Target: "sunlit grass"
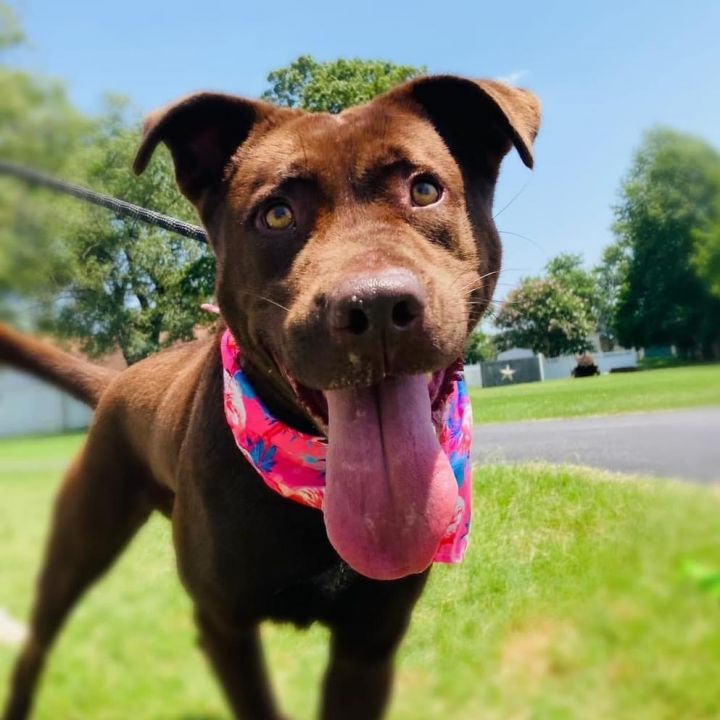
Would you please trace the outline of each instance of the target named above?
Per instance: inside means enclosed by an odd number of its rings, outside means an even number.
[[[713,405],[720,405],[720,364],[714,364],[617,374],[608,374],[595,377],[520,384],[504,387],[471,390],[475,423],[515,421],[549,418],[612,414]]]
[[[400,656],[396,697],[390,717],[398,720],[573,719],[646,720],[719,717],[720,599],[686,567],[720,569],[720,495],[717,491],[610,475],[581,468],[524,467],[486,467],[476,472],[474,537],[467,561],[460,567],[436,566]],[[157,517],[143,531],[107,578],[89,594],[69,623],[51,659],[37,707],[37,720],[219,720],[230,716],[195,644],[190,605],[176,578],[167,522]],[[0,606],[19,618],[26,618],[58,474],[43,464],[67,459],[80,437],[0,443]],[[300,633],[288,627],[265,628],[273,680],[287,713],[299,720],[314,718],[319,682],[326,656],[326,633],[320,628]],[[0,646],[0,700],[4,697],[14,649]]]

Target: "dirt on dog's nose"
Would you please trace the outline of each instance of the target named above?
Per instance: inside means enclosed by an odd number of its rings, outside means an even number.
[[[361,349],[363,345],[369,348],[397,342],[422,328],[427,297],[425,289],[416,276],[407,270],[398,269],[370,275],[354,275],[343,280],[328,297],[327,316],[331,332],[347,343]]]

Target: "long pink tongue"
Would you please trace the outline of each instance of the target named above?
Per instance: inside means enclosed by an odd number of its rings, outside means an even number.
[[[329,540],[337,552],[353,569],[370,578],[388,580],[423,571],[431,564],[438,546],[452,519],[458,493],[456,481],[447,457],[441,448],[431,421],[431,409],[427,381],[422,375],[383,380],[379,386],[327,391],[329,426],[324,518]]]

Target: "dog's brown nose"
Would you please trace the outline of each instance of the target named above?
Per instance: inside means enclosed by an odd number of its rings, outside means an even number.
[[[333,290],[328,299],[328,319],[333,332],[369,341],[378,340],[388,340],[421,326],[426,303],[426,292],[417,277],[407,270],[390,270],[379,274],[351,276],[343,281]]]

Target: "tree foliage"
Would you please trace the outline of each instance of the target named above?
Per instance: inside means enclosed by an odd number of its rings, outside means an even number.
[[[296,107],[315,112],[337,113],[348,107],[367,102],[396,85],[425,73],[425,68],[402,65],[377,60],[343,59],[320,63],[308,54],[298,58],[288,66],[272,71],[267,78],[270,88],[263,93],[263,99],[285,107]]]
[[[620,341],[625,345],[642,346],[674,343],[684,355],[699,353],[710,357],[720,337],[720,304],[693,266],[693,257],[698,257],[694,244],[696,234],[717,216],[717,199],[720,195],[720,154],[700,139],[660,128],[647,134],[622,185],[620,204],[615,208],[616,220],[614,229],[619,241],[627,248],[626,275],[618,299],[616,324]],[[701,250],[697,262],[705,266],[705,251]],[[713,245],[711,233],[707,245]]]
[[[586,303],[571,287],[555,277],[550,276],[543,278],[524,278],[519,287],[510,293],[495,317],[495,325],[503,331],[499,339],[503,347],[524,347],[551,357],[592,349],[588,337],[594,328],[590,313]]]
[[[556,280],[562,285],[573,292],[587,307],[593,316],[597,298],[597,283],[593,274],[584,268],[582,254],[563,253],[551,259],[546,265],[545,269],[547,276]]]
[[[478,327],[469,335],[466,345],[464,360],[465,364],[476,364],[482,362],[491,361],[496,359],[498,351],[496,344],[495,337],[483,331]]]
[[[193,327],[207,319],[198,306],[213,293],[214,262],[207,250],[194,242],[135,222],[120,219],[41,190],[33,191],[6,179],[0,189],[0,313],[7,316],[20,307],[23,316],[65,337],[77,339],[86,352],[95,356],[120,348],[128,362],[134,362],[173,341],[192,337]],[[71,106],[61,83],[6,66],[0,69],[0,155],[42,169],[111,195],[178,217],[194,220],[194,214],[176,190],[170,155],[160,151],[142,178],[135,178],[129,169],[139,136],[139,128],[128,122],[121,104],[116,103],[102,118],[85,118]],[[288,66],[270,73],[265,98],[284,106],[335,112],[365,101],[403,81],[423,73],[422,69],[378,61],[340,60],[323,63],[304,55]],[[0,32],[0,52],[23,41],[22,28],[5,4],[0,1],[0,20],[6,20]]]
[[[67,276],[55,289],[61,299],[44,318],[45,323],[66,337],[76,338],[89,355],[102,355],[119,347],[128,363],[132,363],[175,341],[192,339],[195,326],[209,320],[199,306],[213,295],[214,264],[208,249],[196,242],[134,220],[117,218],[100,209],[79,206],[60,237],[67,257]],[[160,150],[146,172],[138,179],[131,170],[132,159],[137,148],[138,128],[128,128],[117,109],[105,119],[92,145],[78,161],[82,167],[85,184],[107,194],[187,220],[194,219],[194,212],[175,187],[172,162],[167,150]]]
[[[511,292],[496,314],[494,320],[496,326],[503,331],[496,341],[505,348],[516,347],[529,348],[550,357],[592,349],[588,336],[596,329],[597,321],[596,311],[598,290],[595,275],[583,268],[582,255],[565,253],[557,256],[547,263],[544,277],[523,278],[518,288]]]
[[[23,44],[25,40],[25,34],[21,24],[13,8],[3,2],[0,2],[0,52],[11,50]]]
[[[694,268],[700,277],[707,285],[714,296],[720,299],[720,196],[716,199],[714,211],[704,224],[697,228],[693,233],[694,243],[692,262]]]
[[[608,342],[612,348],[617,338],[617,317],[620,294],[627,275],[629,258],[627,243],[616,241],[605,248],[602,255],[601,261],[593,270],[597,292],[595,305],[596,321],[598,334]]]
[[[55,80],[0,64],[0,157],[58,174],[66,174],[70,162],[88,141],[93,124],[74,109],[68,99],[63,86]],[[70,203],[43,190],[35,190],[8,178],[0,178],[0,316],[15,317],[19,306],[27,309],[27,303],[20,303],[20,299],[30,297],[35,303],[37,291],[53,286],[56,278],[63,275],[65,267],[58,241],[58,234]],[[4,4],[0,3],[0,50],[11,49],[23,39],[22,30]]]
[[[120,349],[128,362],[134,362],[174,340],[191,338],[194,326],[207,319],[198,306],[212,294],[214,267],[209,253],[193,241],[118,218],[64,196],[30,188],[12,179],[2,179],[0,187],[0,316],[31,326],[39,326],[76,341],[92,356]],[[110,101],[108,111],[100,118],[86,118],[73,108],[62,85],[51,79],[4,65],[0,69],[0,156],[21,164],[37,168],[131,202],[187,219],[195,216],[175,188],[173,167],[167,153],[160,153],[144,177],[135,178],[130,168],[139,137],[139,128],[128,122],[122,101]],[[0,30],[0,47],[8,48],[22,39],[22,29],[18,25]]]

